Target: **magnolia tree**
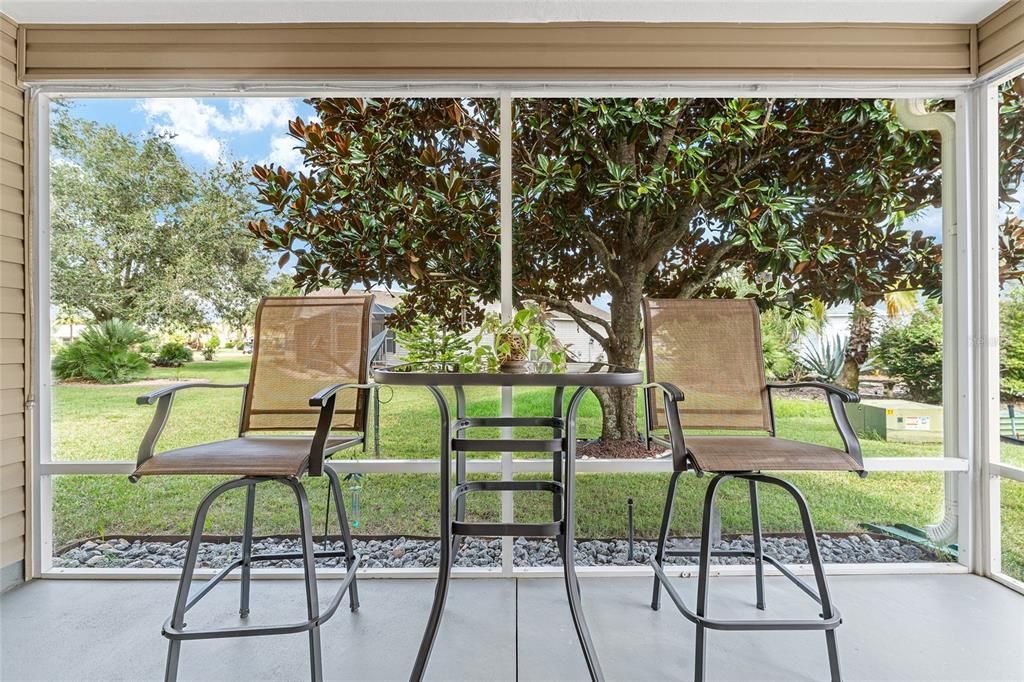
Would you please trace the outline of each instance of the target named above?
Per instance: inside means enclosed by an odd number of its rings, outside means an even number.
[[[513,114],[514,283],[517,300],[535,300],[569,315],[601,344],[610,363],[638,366],[642,347],[641,297],[729,296],[736,289],[722,286],[723,275],[745,279],[762,306],[798,310],[811,303],[862,302],[869,307],[890,292],[910,290],[940,291],[941,248],[933,238],[905,229],[906,216],[939,200],[938,145],[929,134],[907,131],[898,124],[889,102],[837,99],[519,99]],[[480,305],[499,297],[497,101],[489,99],[310,99],[318,119],[289,124],[304,159],[304,169],[256,166],[256,187],[269,215],[249,225],[268,248],[282,253],[280,263],[294,262],[296,283],[302,287],[390,284],[408,291],[405,314],[428,313],[459,327],[480,320]],[[634,390],[602,390],[603,439],[634,439],[637,431]],[[610,299],[609,321],[572,304],[606,294]]]

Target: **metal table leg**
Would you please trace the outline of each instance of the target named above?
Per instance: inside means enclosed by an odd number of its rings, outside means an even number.
[[[437,387],[428,386],[438,405],[441,422],[440,483],[440,550],[438,578],[431,610],[410,678],[411,682],[419,682],[423,677],[436,637],[447,596],[452,563],[452,534],[450,501],[451,489],[451,419],[449,407],[444,395]]]
[[[465,476],[464,453],[458,451],[456,465],[457,489],[453,491],[451,477],[453,446],[450,407],[442,391],[434,386],[428,386],[438,405],[441,421],[440,495],[440,553],[438,577],[432,606],[410,678],[414,682],[422,680],[441,621],[456,551],[456,527],[461,534],[474,534],[500,531],[499,534],[518,534],[536,531],[548,536],[559,531],[556,540],[563,559],[565,582],[571,614],[591,678],[597,682],[604,679],[581,607],[580,587],[574,564],[574,522],[575,506],[574,483],[576,426],[575,421],[579,405],[589,387],[582,387],[575,391],[570,401],[563,427],[554,426],[554,437],[562,441],[562,451],[554,453],[553,478],[563,486],[554,491],[553,524],[481,524],[465,523],[464,491]],[[460,438],[464,429],[465,399],[461,389],[456,389],[458,420],[456,437],[463,446],[480,446],[480,442]],[[553,415],[557,418],[561,415],[563,391],[560,387],[556,392]],[[521,486],[530,483],[505,481],[489,485]],[[500,425],[502,418],[487,418],[484,425]],[[535,425],[516,418],[506,418],[516,425]],[[500,438],[496,444],[503,445]]]
[[[580,601],[579,583],[574,564],[575,500],[574,486],[575,480],[576,436],[576,419],[578,408],[582,398],[590,388],[582,387],[575,391],[570,401],[566,418],[565,485],[564,542],[564,559],[563,563],[568,601],[576,630],[591,678],[596,682],[605,679],[585,620]]]

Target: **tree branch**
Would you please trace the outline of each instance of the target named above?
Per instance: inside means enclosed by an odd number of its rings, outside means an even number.
[[[532,294],[531,297],[538,301],[545,304],[550,308],[567,314],[589,335],[596,340],[607,353],[609,346],[614,337],[610,322],[594,315],[581,311],[570,302],[541,294]],[[601,334],[591,323],[601,326],[605,331],[605,335]]]
[[[622,282],[618,275],[613,268],[614,256],[600,237],[592,231],[582,226],[581,231],[588,243],[604,266],[606,276],[621,287]]]
[[[682,224],[688,225],[696,214],[699,207],[693,205],[689,205],[680,209],[669,223],[669,227],[654,235],[649,242],[646,249],[647,255],[642,262],[642,267],[645,274],[653,270],[671,247],[675,244],[685,232],[678,227]]]
[[[671,122],[663,129],[661,137],[653,157],[652,166],[656,167],[664,164],[674,139],[682,111],[681,106],[676,112]]]
[[[687,289],[681,291],[678,298],[690,298],[697,292],[705,286],[718,274],[717,269],[718,266],[733,247],[728,241],[723,241],[712,253],[703,270],[702,276]]]

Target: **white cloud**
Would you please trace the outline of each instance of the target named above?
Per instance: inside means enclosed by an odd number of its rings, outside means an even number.
[[[271,126],[278,128],[283,127],[296,115],[294,101],[282,98],[250,98],[228,100],[226,115],[217,107],[194,98],[161,98],[142,100],[141,107],[155,131],[174,135],[173,144],[185,151],[198,155],[213,164],[223,157],[226,148],[221,135],[259,132]]]
[[[260,163],[267,165],[280,165],[290,170],[298,170],[303,166],[304,162],[303,156],[297,147],[298,141],[287,135],[282,136],[276,136],[271,139],[269,156]]]
[[[263,130],[269,126],[277,128],[286,128],[289,121],[297,116],[293,100],[282,98],[248,98],[229,100],[229,114],[221,123],[221,129],[227,132],[242,132]]]

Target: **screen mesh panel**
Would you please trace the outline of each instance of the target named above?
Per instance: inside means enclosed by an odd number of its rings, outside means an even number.
[[[309,407],[309,397],[330,385],[340,383],[365,383],[367,378],[368,335],[372,295],[334,297],[277,297],[264,299],[257,312],[255,340],[243,431],[282,430],[292,431],[315,430],[320,409]],[[344,390],[337,395],[334,429],[362,431],[367,394],[365,390]]]
[[[668,381],[679,387],[686,397],[679,408],[683,429],[771,430],[762,356],[759,315],[755,302],[748,299],[646,299],[644,305],[648,381]],[[653,407],[653,429],[667,428],[664,403],[659,392],[652,390],[647,397]]]

